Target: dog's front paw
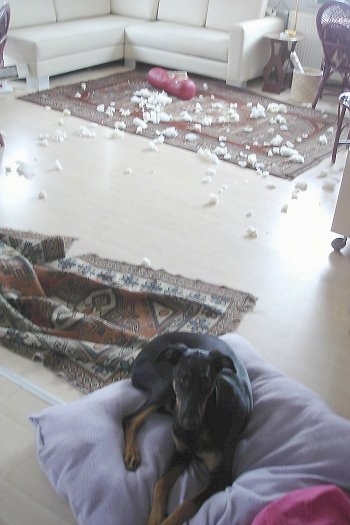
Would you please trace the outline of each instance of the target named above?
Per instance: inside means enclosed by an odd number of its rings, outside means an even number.
[[[135,471],[138,467],[140,463],[141,459],[139,451],[137,447],[135,446],[129,446],[125,448],[124,453],[124,463],[126,467],[129,471]]]

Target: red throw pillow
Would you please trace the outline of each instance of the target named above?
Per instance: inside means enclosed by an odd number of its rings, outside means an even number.
[[[173,95],[184,100],[188,100],[194,97],[196,93],[196,85],[191,79],[187,78],[181,78],[181,76],[177,76],[176,73],[172,74],[166,70],[159,67],[155,67],[149,70],[147,77],[148,82],[154,87],[166,91],[168,94]]]

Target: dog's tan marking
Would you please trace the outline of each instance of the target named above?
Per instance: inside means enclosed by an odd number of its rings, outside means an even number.
[[[147,408],[128,421],[126,425],[125,432],[124,462],[127,469],[130,470],[136,470],[141,460],[139,450],[136,444],[136,436],[137,432],[146,419],[153,413],[158,409],[157,405],[152,405]]]
[[[164,519],[166,515],[168,495],[171,488],[179,476],[183,473],[186,468],[185,464],[179,464],[174,466],[161,478],[156,482],[153,493],[152,508],[146,525],[157,525],[165,523]]]

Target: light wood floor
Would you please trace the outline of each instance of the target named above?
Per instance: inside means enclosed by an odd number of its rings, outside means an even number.
[[[350,359],[350,244],[340,253],[333,253],[330,243],[336,235],[330,229],[345,158],[345,150],[339,153],[336,165],[332,169],[328,158],[298,178],[309,185],[296,199],[291,199],[295,183],[276,178],[263,179],[254,172],[221,162],[210,186],[201,182],[207,168],[196,154],[162,144],[157,153],[147,151],[148,139],[126,134],[123,140],[110,140],[102,127],[96,128],[97,138],[80,138],[77,133],[82,122],[73,117],[66,117],[63,124],[68,138],[62,143],[51,141],[47,147],[38,146],[38,133],[54,134],[61,114],[16,99],[25,89],[24,82],[11,82],[14,94],[0,95],[0,128],[6,132],[6,147],[0,150],[0,226],[75,236],[79,239],[70,250],[70,254],[93,252],[103,256],[137,263],[149,256],[153,267],[252,292],[259,298],[255,311],[245,316],[237,331],[252,342],[268,360],[285,372],[312,388],[340,415],[350,419],[350,392],[349,381]],[[16,378],[25,381],[29,390],[34,387],[64,401],[78,398],[80,393],[37,363],[32,363],[0,347],[0,509],[0,525],[54,525],[75,523],[66,504],[58,499],[41,473],[35,459],[34,434],[27,421],[28,414],[41,410],[50,400],[17,385]],[[109,74],[117,68],[113,66],[53,78],[52,86]],[[15,174],[16,164],[19,160],[29,163],[37,175],[30,180]],[[318,108],[336,112],[336,97],[324,97]],[[216,206],[207,206],[209,193],[218,191],[223,185],[227,185]],[[324,169],[328,174],[326,180],[337,180],[334,193],[322,190]],[[255,239],[245,238],[247,226],[254,226],[259,234]],[[260,91],[261,80],[249,84],[250,89]],[[47,191],[47,199],[39,200],[38,195],[41,190]],[[62,164],[62,171],[54,170],[56,159]],[[288,204],[288,213],[280,213],[283,204]],[[280,98],[288,101],[290,94],[287,90]],[[6,167],[11,167],[11,174],[5,175]],[[275,189],[267,189],[270,182],[275,184]]]

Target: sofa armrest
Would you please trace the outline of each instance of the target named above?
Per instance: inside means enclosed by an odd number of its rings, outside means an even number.
[[[228,57],[227,76],[226,80],[227,84],[240,86],[245,85],[248,80],[261,76],[264,68],[270,56],[270,43],[264,36],[269,33],[274,32],[279,32],[284,30],[284,21],[277,17],[268,17],[242,22],[235,25],[230,32],[229,52]]]

